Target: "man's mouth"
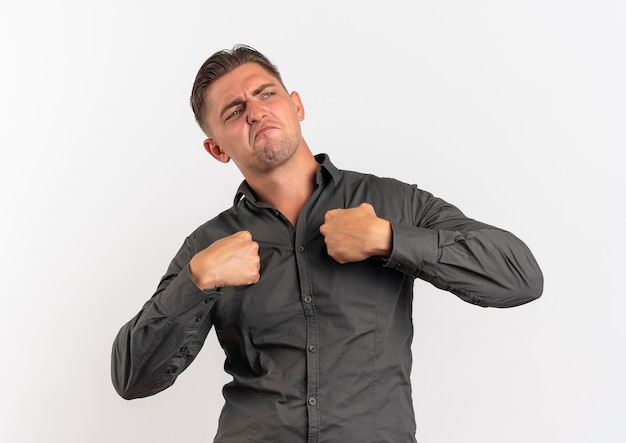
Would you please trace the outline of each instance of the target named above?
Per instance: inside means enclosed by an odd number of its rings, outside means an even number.
[[[265,126],[256,131],[255,135],[254,133],[254,138],[255,140],[261,136],[274,129],[275,129],[275,127],[270,125],[266,125],[268,126]]]

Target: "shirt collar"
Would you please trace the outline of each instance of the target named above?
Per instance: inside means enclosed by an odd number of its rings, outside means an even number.
[[[316,181],[318,185],[323,184],[327,178],[330,178],[335,186],[338,181],[339,173],[338,169],[333,165],[328,155],[324,153],[321,153],[314,156],[320,166],[317,171],[316,176]],[[256,204],[258,203],[254,194],[245,179],[240,185],[234,199],[234,207],[238,207],[239,203],[245,198]]]
[[[318,184],[323,184],[325,176],[331,178],[334,184],[336,185],[339,179],[339,172],[338,170],[331,161],[329,155],[322,153],[315,156],[316,161],[320,164],[320,168],[318,168],[316,179]]]

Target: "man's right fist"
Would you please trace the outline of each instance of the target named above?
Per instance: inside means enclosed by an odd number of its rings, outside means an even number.
[[[229,236],[219,239],[203,250],[197,253],[191,260],[189,266],[191,278],[200,289],[216,288],[255,284],[260,279],[260,260],[258,252],[259,246],[252,238],[251,233],[247,231],[239,231]]]

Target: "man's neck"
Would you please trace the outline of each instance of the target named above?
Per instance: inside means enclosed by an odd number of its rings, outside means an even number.
[[[266,175],[245,178],[258,200],[273,206],[283,214],[292,224],[296,226],[299,215],[306,202],[316,189],[316,173],[319,166],[307,146],[301,148],[286,164]]]

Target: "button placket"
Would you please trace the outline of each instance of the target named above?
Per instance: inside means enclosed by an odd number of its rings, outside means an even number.
[[[306,371],[303,375],[305,383],[304,401],[307,407],[307,411],[309,428],[307,433],[310,441],[316,441],[320,426],[319,404],[317,396],[319,388],[319,367],[318,354],[316,346],[318,342],[318,320],[313,296],[311,292],[313,285],[310,277],[309,262],[307,258],[307,212],[309,208],[305,206],[301,212],[298,222],[295,228],[294,249],[294,254],[300,285],[300,298],[304,315],[306,335],[304,346],[306,365]]]

